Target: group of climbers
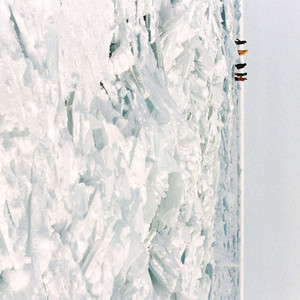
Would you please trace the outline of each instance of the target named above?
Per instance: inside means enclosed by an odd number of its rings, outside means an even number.
[[[235,75],[235,81],[243,81],[247,80],[247,78],[243,77],[247,75],[246,71],[245,73],[240,73],[236,72]],[[237,69],[241,69],[245,67],[248,64],[244,63],[237,63],[239,64],[235,64],[235,66]],[[242,45],[246,43],[248,43],[244,40],[239,40],[238,38],[235,42],[236,45]],[[238,50],[238,53],[241,57],[241,55],[245,55],[248,51],[249,50]]]

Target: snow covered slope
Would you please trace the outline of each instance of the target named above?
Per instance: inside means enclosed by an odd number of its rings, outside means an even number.
[[[102,0],[78,1],[64,0],[42,1],[24,1],[2,0],[0,4],[0,147],[1,165],[0,183],[0,299],[238,299],[240,268],[240,171],[239,86],[233,80],[233,65],[238,59],[234,40],[239,34],[240,0]]]

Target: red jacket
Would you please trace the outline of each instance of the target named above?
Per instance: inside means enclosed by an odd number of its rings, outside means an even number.
[[[243,81],[247,80],[247,78],[239,77],[235,77],[235,81]]]

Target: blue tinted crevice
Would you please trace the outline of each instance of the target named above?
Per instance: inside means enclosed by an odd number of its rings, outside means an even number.
[[[18,42],[21,48],[21,50],[25,58],[28,58],[28,55],[26,50],[25,47],[24,43],[22,39],[20,31],[15,18],[11,8],[9,5],[10,15],[10,20],[13,22],[14,26],[14,30],[16,34]]]

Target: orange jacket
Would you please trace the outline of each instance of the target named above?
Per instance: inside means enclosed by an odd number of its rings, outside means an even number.
[[[241,57],[241,55],[245,55],[248,51],[249,50],[238,50],[238,53]]]

